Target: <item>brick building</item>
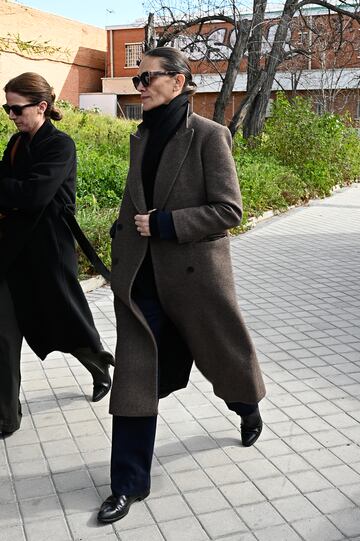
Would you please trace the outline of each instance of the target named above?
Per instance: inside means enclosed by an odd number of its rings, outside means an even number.
[[[106,30],[48,13],[6,0],[0,0],[0,88],[2,89],[9,79],[26,71],[33,71],[42,74],[54,88],[58,99],[68,100],[75,105],[79,105],[79,93],[101,91],[101,79],[105,74]],[[50,48],[36,55],[33,50],[22,47],[23,42],[47,46]]]
[[[329,15],[321,8],[307,9],[305,19],[307,23],[298,17],[293,20],[288,39],[292,47],[308,47],[311,43],[316,52],[310,57],[298,55],[282,64],[273,86],[273,99],[277,90],[284,90],[288,95],[295,94],[312,97],[315,111],[321,112],[325,109],[343,113],[347,111],[355,121],[360,118],[360,24],[349,17],[344,17],[340,44],[337,25],[339,20],[336,15]],[[106,74],[102,82],[102,92],[116,97],[118,115],[138,119],[141,115],[141,107],[138,93],[133,87],[131,78],[138,73],[137,62],[141,57],[145,33],[145,21],[131,25],[106,27],[107,39]],[[234,28],[225,23],[203,25],[202,33],[206,33],[212,43],[213,57],[210,62],[205,59],[205,51],[200,48],[194,50],[189,56],[198,90],[193,98],[193,109],[203,116],[212,117],[214,105],[221,83],[220,73],[225,71],[225,62],[217,58],[216,47],[222,55],[229,56]],[[232,96],[226,112],[227,121],[231,118],[234,111],[245,96],[247,59],[245,56],[241,63]],[[273,12],[266,15],[263,45],[264,55],[269,52],[275,33],[280,12]],[[180,44],[184,46],[184,40],[190,39],[182,35]],[[173,45],[178,46],[179,42],[174,41]]]

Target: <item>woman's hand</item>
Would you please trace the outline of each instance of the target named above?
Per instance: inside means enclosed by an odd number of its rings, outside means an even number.
[[[136,227],[141,236],[151,236],[149,224],[150,213],[142,215],[139,214],[134,217]]]

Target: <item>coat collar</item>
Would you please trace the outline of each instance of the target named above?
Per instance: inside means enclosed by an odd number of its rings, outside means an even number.
[[[155,180],[154,191],[154,208],[162,210],[164,207],[183,163],[188,153],[193,136],[194,131],[191,127],[191,114],[188,107],[187,114],[184,121],[180,126],[178,130],[168,143],[165,148],[161,158]],[[145,213],[149,210],[146,206],[141,174],[141,165],[149,133],[142,123],[140,124],[136,134],[130,136],[130,166],[128,178],[128,185],[131,198],[136,208],[139,213]]]
[[[42,141],[51,135],[56,131],[57,131],[55,127],[53,125],[50,120],[45,120],[45,121],[37,131],[30,142],[30,146],[35,146]]]
[[[19,136],[26,148],[30,149],[35,147],[44,140],[58,131],[53,125],[50,120],[46,120],[40,127],[35,134],[31,140],[29,134],[24,132],[18,132]]]

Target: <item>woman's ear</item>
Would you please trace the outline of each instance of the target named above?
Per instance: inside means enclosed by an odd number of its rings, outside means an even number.
[[[185,78],[184,74],[178,73],[175,77],[174,91],[178,91],[183,89],[185,82]]]
[[[38,105],[38,109],[40,113],[45,113],[45,112],[48,107],[48,105],[46,101],[41,101]]]

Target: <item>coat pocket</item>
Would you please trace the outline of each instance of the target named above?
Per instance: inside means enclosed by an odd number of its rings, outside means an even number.
[[[198,241],[200,243],[207,242],[211,242],[224,238],[228,236],[227,233],[221,233],[223,234],[218,234],[210,235]]]

